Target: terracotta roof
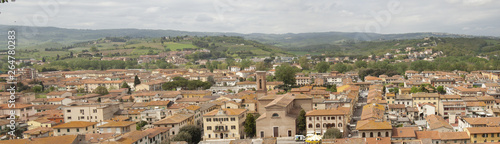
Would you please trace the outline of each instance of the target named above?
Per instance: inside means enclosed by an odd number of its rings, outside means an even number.
[[[438,97],[439,99],[440,95],[437,93],[431,93],[420,92],[412,94],[412,97],[418,97],[416,98],[421,97]]]
[[[170,101],[152,101],[148,102],[147,106],[168,106],[170,103]]]
[[[440,95],[440,99],[461,99],[461,96],[459,95]]]
[[[345,115],[346,113],[344,111],[336,109],[327,109],[325,110],[312,110],[307,112],[306,115],[307,116],[324,116],[341,115]]]
[[[433,140],[437,140],[441,139],[438,131],[416,131],[417,140],[418,139],[424,139],[428,138]]]
[[[13,107],[9,108],[8,104],[4,104],[0,105],[0,109],[20,109],[25,108],[32,107],[35,105],[27,104],[21,104],[17,103],[16,102],[15,107]]]
[[[481,117],[477,118],[463,118],[466,122],[472,125],[486,125],[491,123],[500,124],[500,117]]]
[[[469,127],[464,129],[466,130],[464,131],[469,131],[469,133],[474,134],[492,133],[500,133],[500,127]]]
[[[416,138],[416,134],[415,131],[419,129],[416,127],[400,127],[398,128],[394,128],[392,131],[392,137],[399,138]]]
[[[194,111],[197,110],[201,108],[202,107],[194,105],[190,105],[186,107],[184,108],[186,109]]]
[[[65,99],[66,98],[51,98],[47,99],[47,102],[59,102]]]
[[[66,123],[62,124],[52,127],[53,128],[83,128],[88,127],[94,125],[95,125],[99,122],[94,122],[78,121],[73,121]]]
[[[469,140],[470,138],[468,134],[466,133],[468,132],[440,132],[439,135],[441,138],[441,140]]]
[[[390,104],[388,105],[389,109],[404,109],[405,107],[405,105],[403,104]]]
[[[148,133],[148,137],[151,138],[155,137],[156,136],[161,133],[167,132],[172,128],[170,127],[156,127],[154,128],[150,128],[143,131],[146,133]]]
[[[356,130],[392,130],[392,124],[391,126],[390,122],[385,121],[383,122],[379,122],[372,120],[362,120],[357,122]]]
[[[53,91],[51,92],[50,92],[45,95],[50,96],[56,95],[59,96],[69,91]]]
[[[111,121],[107,123],[99,126],[97,127],[102,128],[119,127],[126,127],[132,125],[133,125],[137,122],[127,121]]]
[[[291,103],[292,101],[293,103],[294,98],[292,96],[286,95],[280,95],[282,96],[277,96],[277,98],[264,107],[268,107],[276,105],[278,106],[285,107]]]
[[[247,109],[222,109],[223,110],[225,115],[227,115],[234,116],[239,115],[245,112],[247,112]],[[203,115],[204,116],[213,116],[218,115],[218,114],[220,110],[220,109],[216,109],[214,110],[213,110]]]
[[[165,124],[176,124],[186,120],[193,117],[195,115],[193,114],[185,114],[177,113],[177,114],[170,116],[167,117],[157,122],[153,123],[154,125]]]
[[[466,106],[469,107],[484,107],[487,105],[483,102],[466,102]]]
[[[424,119],[426,119],[431,130],[444,127],[444,128],[453,129],[453,127],[446,121],[441,117],[433,114],[428,116]]]
[[[21,139],[9,140],[1,141],[1,143],[16,144],[28,144],[26,143],[33,144],[54,144],[58,143],[63,144],[63,143],[66,144],[77,142],[77,135],[67,135],[63,136],[55,136],[40,138],[35,138],[31,139],[31,141],[28,139]]]

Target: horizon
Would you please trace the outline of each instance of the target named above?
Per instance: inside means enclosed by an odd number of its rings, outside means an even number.
[[[184,1],[180,2],[166,1],[155,1],[146,3],[134,1],[109,1],[105,2],[97,1],[83,2],[75,1],[65,2],[49,1],[45,2],[19,1],[0,4],[0,24],[5,25],[51,27],[71,29],[91,30],[120,29],[170,30],[194,32],[206,32],[252,34],[287,34],[336,32],[353,33],[397,34],[414,33],[440,33],[479,36],[500,36],[500,31],[497,25],[500,16],[499,1],[485,0],[465,0],[427,1],[433,5],[422,5],[423,1],[410,1],[390,0],[373,2],[369,1],[360,2],[330,1],[307,2],[303,1],[251,2],[232,0],[207,0],[203,1]]]

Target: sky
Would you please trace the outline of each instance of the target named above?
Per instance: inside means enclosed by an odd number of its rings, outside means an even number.
[[[485,36],[500,36],[500,0],[313,0],[212,0],[105,0],[17,0],[13,2],[0,4],[0,24],[5,25],[44,26],[79,29],[117,29],[122,28],[157,29],[208,32],[266,33],[280,34],[285,33],[324,32],[336,31],[341,32],[367,32],[387,34],[421,32],[436,32]]]

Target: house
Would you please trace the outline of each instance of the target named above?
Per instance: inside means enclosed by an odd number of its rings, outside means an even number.
[[[392,137],[392,126],[390,122],[386,121],[365,120],[362,120],[357,122],[356,129],[360,135],[359,134],[360,138],[365,138],[384,137]]]
[[[244,109],[217,109],[203,115],[203,125],[204,133],[203,138],[204,140],[221,139],[244,139],[245,135],[244,128],[244,123],[246,118],[246,114],[248,110]]]
[[[311,78],[309,77],[298,77],[294,78],[296,79],[296,84],[299,85],[307,85],[311,84]]]
[[[429,130],[443,132],[453,132],[454,130],[452,126],[440,116],[436,115],[433,114],[426,117],[427,125],[427,129]]]
[[[397,128],[393,128],[392,133],[392,140],[399,140],[404,142],[405,141],[409,140],[413,140],[417,139],[417,136],[415,131],[419,129],[416,127],[399,127]]]
[[[77,121],[73,121],[51,127],[54,129],[54,136],[73,135],[77,135],[91,133],[96,133],[97,131],[97,123],[99,122],[95,122]]]
[[[119,105],[117,104],[105,104],[101,105],[83,105],[67,106],[63,108],[64,116],[64,120],[65,122],[78,121],[99,122],[111,119],[115,113],[119,110]]]
[[[23,121],[29,120],[28,117],[34,115],[36,112],[35,108],[34,110],[34,105],[28,104],[20,104],[16,103],[15,106],[16,107],[9,107],[9,104],[4,104],[0,105],[0,115],[7,115],[11,117],[16,116],[14,117],[18,117],[16,119]]]
[[[136,122],[128,121],[104,121],[100,126],[96,126],[98,127],[97,133],[109,133],[120,134],[124,134],[136,130]]]
[[[261,114],[259,118],[256,119],[256,130],[258,138],[269,137],[292,137],[296,132],[295,122],[298,115],[301,109],[308,111],[312,109],[312,98],[306,95],[288,93],[283,95],[268,95],[257,100],[259,101],[258,112]]]
[[[170,131],[171,135],[174,135],[179,133],[180,128],[186,125],[195,123],[194,122],[194,114],[186,113],[176,113],[176,114],[169,116],[161,120],[154,123],[152,124],[156,127],[171,127]]]
[[[347,112],[342,110],[336,109],[326,109],[322,110],[313,110],[306,113],[306,129],[307,133],[310,133],[320,135],[324,134],[328,128],[337,128],[342,132],[346,132],[347,130]]]
[[[153,123],[161,120],[167,116],[168,114],[169,116],[168,110],[164,109],[151,109],[143,111],[140,114],[141,120],[147,122],[148,124],[152,124]]]
[[[469,127],[464,129],[464,131],[469,135],[471,144],[472,143],[476,143],[493,142],[500,142],[500,127]]]

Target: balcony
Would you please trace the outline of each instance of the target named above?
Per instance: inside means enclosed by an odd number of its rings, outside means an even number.
[[[215,125],[213,132],[229,132],[229,127],[226,125],[217,125],[216,127]]]

